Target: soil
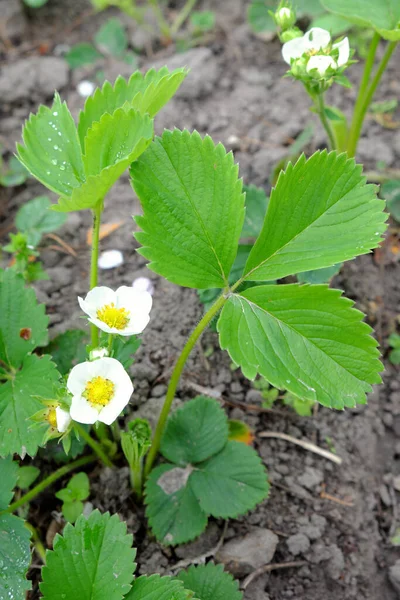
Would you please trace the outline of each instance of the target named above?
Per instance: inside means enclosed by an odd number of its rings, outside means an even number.
[[[274,570],[256,578],[245,590],[245,600],[395,599],[400,596],[395,569],[389,570],[400,556],[390,540],[400,523],[398,494],[392,481],[400,472],[400,371],[386,360],[382,386],[375,387],[367,406],[338,413],[321,407],[312,418],[300,417],[282,407],[267,414],[230,406],[230,416],[244,420],[256,431],[255,445],[268,469],[272,485],[270,497],[250,514],[228,523],[224,541],[245,541],[245,536],[260,529],[271,529],[279,538],[272,563],[305,562],[302,566]],[[179,54],[172,46],[165,48],[149,37],[138,63],[143,71],[153,65],[192,65],[192,71],[180,91],[156,119],[156,131],[175,127],[204,132],[233,149],[245,182],[269,188],[269,176],[274,165],[285,156],[294,138],[311,122],[316,126],[313,138],[306,150],[308,155],[325,144],[323,132],[309,111],[309,102],[299,83],[283,78],[285,68],[280,55],[280,43],[254,38],[245,22],[246,4],[243,0],[212,1],[202,3],[217,12],[217,32],[204,45]],[[112,58],[70,73],[64,66],[61,46],[88,40],[112,11],[93,17],[85,0],[68,3],[52,0],[42,9],[23,15],[14,0],[0,0],[0,20],[3,48],[0,52],[2,102],[0,126],[1,143],[9,153],[20,136],[22,122],[40,102],[49,102],[56,85],[76,116],[83,102],[75,87],[82,79],[94,80],[99,69],[112,81],[119,73],[130,75],[131,67]],[[136,251],[131,216],[141,211],[126,174],[108,194],[104,222],[124,221],[118,231],[104,240],[101,249],[118,248],[124,253],[124,265],[101,273],[101,283],[108,286],[130,285],[137,276],[149,276],[154,284],[154,309],[132,372],[135,388],[128,419],[138,414],[152,416],[160,409],[171,369],[181,347],[203,312],[195,290],[179,288],[147,271],[144,259]],[[204,535],[194,544],[172,549],[161,547],[147,531],[143,511],[131,498],[126,467],[113,471],[98,466],[91,472],[91,504],[101,509],[119,513],[137,539],[139,573],[168,572],[180,559],[195,556],[214,547],[223,532],[223,522],[212,522]],[[71,327],[83,327],[76,296],[87,293],[89,249],[85,241],[91,215],[86,211],[69,215],[67,223],[57,234],[76,251],[77,257],[44,247],[42,258],[51,280],[35,283],[39,300],[47,304],[52,336]],[[364,311],[387,355],[387,337],[395,329],[400,297],[400,266],[390,249],[398,231],[392,222],[383,249],[346,264],[333,282]],[[228,355],[219,350],[216,334],[208,331],[189,361],[175,404],[194,396],[193,383],[220,391],[230,404],[258,404],[261,398],[239,371],[232,371]],[[400,157],[400,133],[384,128],[368,117],[358,156],[368,170],[395,166]],[[0,188],[0,228],[5,242],[17,208],[30,198],[43,193],[43,188],[31,179],[26,185],[12,189]],[[49,490],[32,503],[29,515],[49,544],[57,528],[57,502]],[[334,451],[344,460],[340,466],[283,440],[258,438],[256,434],[264,430],[284,432],[298,439],[306,438]],[[400,97],[400,63],[393,59],[376,100]],[[336,87],[329,92],[330,100],[349,114],[356,90]],[[361,65],[354,65],[348,72],[353,83],[360,79]],[[36,583],[37,569],[28,574],[35,581],[29,600],[40,598]],[[122,17],[136,43],[140,36],[129,19]],[[35,461],[45,473],[52,467],[44,457]],[[6,26],[3,19],[10,11],[16,13]]]

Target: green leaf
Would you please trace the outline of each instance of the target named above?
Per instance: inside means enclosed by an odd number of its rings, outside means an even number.
[[[130,337],[117,336],[114,338],[113,349],[113,358],[117,359],[123,366],[127,371],[134,362],[134,356],[139,348],[141,344],[141,339],[134,335]]]
[[[389,335],[388,340],[389,345],[394,348],[400,348],[400,335],[396,334],[397,333],[393,333]]]
[[[46,353],[51,354],[54,361],[61,375],[66,375],[74,365],[84,361],[86,357],[85,341],[87,341],[87,333],[78,329],[73,330],[68,330],[61,334],[55,337],[45,349]]]
[[[0,516],[0,562],[1,566],[0,583],[0,598],[14,600],[25,600],[26,596],[26,591],[31,589],[31,582],[26,580],[26,574],[31,561],[30,546],[30,532],[25,526],[23,520],[10,514],[4,514]]]
[[[200,535],[205,529],[208,521],[207,516],[200,507],[199,502],[193,492],[191,484],[191,473],[192,469],[190,466],[185,469],[169,464],[164,464],[152,470],[146,482],[146,515],[153,532],[159,541],[166,545],[175,545],[188,542]]]
[[[400,364],[400,348],[396,348],[390,352],[389,355],[389,359],[392,364],[396,365]]]
[[[165,131],[131,167],[131,173],[135,190],[142,204],[144,214],[135,220],[142,230],[134,236],[144,246],[138,251],[150,261],[149,268],[175,283],[193,288],[225,287],[229,273],[236,257],[238,242],[244,219],[242,183],[238,178],[238,168],[231,153],[227,154],[221,143],[215,146],[209,135],[202,139],[198,132]]]
[[[151,69],[144,75],[138,71],[132,74],[128,82],[119,75],[113,87],[107,80],[101,89],[97,89],[93,95],[86,100],[84,110],[80,112],[78,129],[81,145],[83,151],[85,137],[88,129],[106,113],[113,114],[116,110],[125,106],[139,110],[143,114],[148,113],[152,118],[171,99],[189,72],[186,68],[177,69],[171,72],[165,67],[158,71]]]
[[[74,121],[65,102],[61,102],[60,97],[56,92],[52,108],[41,105],[36,115],[31,115],[29,119],[25,124],[23,131],[24,146],[17,144],[18,156],[20,160],[30,173],[51,190],[61,196],[68,196],[85,181],[84,164]]]
[[[306,283],[315,284],[326,283],[340,271],[342,264],[340,263],[331,267],[303,272],[297,274],[297,278],[300,283]]]
[[[273,3],[266,4],[263,0],[253,0],[253,2],[249,5],[247,14],[250,27],[256,33],[260,33],[266,31],[270,31],[272,32],[276,30],[276,24],[270,12],[275,8]]]
[[[378,373],[383,368],[378,358],[377,342],[370,336],[371,328],[362,322],[363,314],[352,307],[353,301],[342,297],[340,291],[331,289],[324,285],[313,286],[292,284],[275,286],[258,286],[232,296],[224,307],[218,323],[221,347],[227,350],[236,364],[240,365],[245,376],[253,380],[258,372],[277,389],[287,389],[303,400],[314,400],[328,407],[340,409],[366,403],[366,393],[371,392],[371,385],[382,381]]]
[[[48,209],[51,207],[51,202],[47,196],[41,196],[33,199],[23,205],[18,211],[15,218],[15,224],[18,230],[27,234],[28,244],[36,247],[39,243],[43,234],[57,230],[66,220],[66,215],[58,214]]]
[[[8,269],[4,272],[3,279],[0,285],[0,357],[1,361],[10,367],[17,369],[21,364],[26,355],[31,352],[38,346],[44,346],[47,342],[47,330],[48,318],[45,314],[45,306],[37,303],[35,293],[32,288],[25,288],[23,279],[12,270]],[[29,337],[20,334],[23,329],[28,330]]]
[[[307,416],[311,417],[313,412],[313,408],[315,403],[313,400],[303,400],[299,398],[293,394],[287,393],[282,400],[284,404],[291,407],[299,416]]]
[[[61,197],[58,204],[55,208],[61,212],[92,208],[99,202],[99,198],[103,198],[112,186],[133,161],[137,159],[150,143],[153,137],[153,120],[147,115],[142,115],[136,110],[125,111],[122,107],[111,115],[107,113],[88,130],[84,143],[85,153],[83,159],[87,181],[80,187],[74,189],[70,197]]]
[[[86,473],[82,472],[73,476],[65,488],[61,490],[56,493],[56,497],[63,500],[65,502],[71,502],[75,500],[86,500],[88,497],[90,492],[89,487],[89,479]]]
[[[214,29],[216,20],[216,14],[212,11],[193,11],[190,16],[190,23],[192,27],[196,30],[200,32],[206,32],[210,31]]]
[[[119,521],[118,514],[110,517],[109,513],[102,514],[96,509],[87,519],[83,516],[79,517],[74,527],[67,523],[62,536],[57,535],[54,544],[54,551],[46,551],[46,564],[42,570],[43,583],[39,586],[45,600],[63,600],[75,598],[81,600],[122,600],[123,596],[129,592],[135,567],[134,560],[136,552],[132,547],[132,536],[126,533],[126,524]]]
[[[62,509],[62,513],[66,521],[70,523],[75,523],[79,517],[82,515],[84,507],[83,502],[78,500],[74,500],[70,502],[64,502]]]
[[[260,502],[267,497],[269,489],[266,472],[261,460],[254,449],[240,442],[228,441],[223,450],[203,463],[196,465],[196,469],[190,477],[189,483],[204,512],[215,517],[234,518],[251,510]]]
[[[382,197],[386,200],[387,204],[387,208],[393,218],[398,222],[400,222],[400,180],[390,180],[381,186],[380,190]]]
[[[1,488],[0,486],[0,511],[7,508],[14,494],[14,490],[17,481],[19,468],[18,463],[13,461],[11,456],[1,459],[0,457]]]
[[[0,386],[0,456],[16,453],[23,456],[25,452],[31,456],[35,455],[39,445],[41,445],[43,437],[43,430],[39,428],[32,428],[33,423],[30,418],[44,407],[39,398],[47,398],[53,387],[57,383],[59,376],[55,364],[51,362],[51,357],[47,356],[40,358],[36,355],[27,355],[23,362],[21,370],[16,372],[14,376]]]
[[[169,460],[179,465],[202,462],[223,449],[228,439],[228,424],[225,412],[216,400],[202,396],[198,396],[173,413],[168,420],[161,444],[161,453]]]
[[[18,477],[17,484],[20,489],[24,490],[29,488],[38,477],[40,474],[40,469],[34,466],[21,466],[18,470]]]
[[[38,8],[44,5],[49,1],[47,0],[24,0],[24,2],[28,7],[33,8]]]
[[[331,35],[331,37],[336,37],[345,33],[352,27],[351,23],[347,20],[339,16],[332,14],[324,13],[313,20],[310,28],[318,27],[327,30]]]
[[[72,70],[86,65],[90,65],[96,62],[98,59],[103,58],[102,54],[91,44],[86,42],[82,42],[77,44],[73,46],[65,56],[65,59]]]
[[[29,173],[16,157],[12,156],[9,161],[8,168],[2,175],[0,171],[0,185],[7,187],[12,187],[17,186],[23,184],[27,180]],[[0,167],[1,169],[1,162]]]
[[[263,227],[246,264],[245,279],[257,281],[276,279],[295,273],[327,267],[365,253],[378,246],[381,241],[381,235],[386,229],[385,221],[387,217],[383,211],[384,203],[376,197],[375,186],[367,185],[362,174],[362,167],[346,156],[346,154],[317,152],[307,161],[303,155],[294,166],[290,162],[285,172],[280,174],[276,187],[272,191]]]
[[[269,200],[263,188],[260,188],[254,185],[250,185],[243,188],[246,194],[245,199],[245,218],[243,228],[241,234],[241,238],[256,237],[258,236],[262,228]]]
[[[188,600],[188,596],[184,589],[181,581],[168,577],[161,577],[157,575],[146,576],[142,576],[136,579],[134,582],[131,590],[126,597],[125,600]]]
[[[400,3],[396,0],[321,0],[322,5],[328,10],[346,19],[351,22],[364,27],[372,27],[385,39],[396,42],[400,40]]]
[[[243,600],[243,594],[239,590],[238,584],[229,573],[224,572],[222,565],[216,565],[212,563],[199,566],[192,566],[186,571],[181,571],[176,578],[183,582],[185,588],[192,590],[199,599],[204,600]]]
[[[128,46],[128,38],[124,27],[119,19],[115,18],[111,18],[103,24],[95,35],[95,42],[100,51],[104,53],[112,56],[121,58],[125,52]]]

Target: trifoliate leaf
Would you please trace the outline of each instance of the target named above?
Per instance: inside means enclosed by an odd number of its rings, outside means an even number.
[[[190,479],[193,468],[189,466],[184,469],[170,464],[164,464],[152,470],[146,484],[146,514],[153,532],[157,539],[165,545],[176,545],[190,541],[200,535],[206,527],[208,521],[207,516],[200,507],[199,502],[193,492]]]
[[[80,112],[78,129],[82,150],[84,150],[84,142],[88,129],[106,113],[112,114],[118,109],[124,107],[137,109],[141,114],[148,113],[152,118],[171,99],[185,78],[188,72],[187,68],[181,68],[171,72],[165,67],[158,71],[151,69],[144,75],[137,70],[127,81],[119,75],[113,87],[107,80],[101,89],[97,89],[93,95],[86,100],[84,110]]]
[[[59,379],[59,375],[55,365],[47,355],[40,358],[35,354],[26,356],[19,371],[13,373],[11,378],[0,386],[0,456],[16,453],[23,456],[25,452],[31,456],[34,456],[43,439],[43,430],[39,428],[32,428],[34,422],[30,420],[32,416],[43,408],[40,398],[47,398]]]
[[[25,146],[17,143],[18,157],[31,174],[52,191],[62,196],[70,196],[75,188],[79,187],[85,180],[84,168],[82,154],[74,121],[65,102],[61,102],[60,96],[56,92],[52,108],[41,105],[36,115],[32,114],[23,129],[23,138]]]
[[[192,590],[199,599],[204,600],[242,600],[243,594],[239,590],[238,582],[233,579],[232,575],[224,571],[222,565],[216,565],[212,563],[205,564],[207,565],[192,566],[186,571],[180,571],[176,578],[182,581],[187,590]]]
[[[182,582],[167,576],[165,577],[160,577],[160,575],[152,575],[150,576],[142,576],[136,579],[134,582],[131,590],[125,598],[125,600],[188,600],[188,596],[184,589]]]
[[[25,287],[23,279],[12,270],[8,269],[4,272],[0,287],[0,360],[8,366],[17,369],[27,354],[31,352],[38,346],[44,346],[47,342],[47,330],[48,318],[45,314],[45,306],[37,303],[34,289]]]
[[[227,350],[236,364],[240,365],[245,376],[252,380],[259,373],[276,388],[288,390],[300,398],[306,400],[313,400],[332,408],[340,409],[366,403],[366,393],[371,392],[371,385],[382,381],[378,373],[383,368],[378,358],[377,342],[371,336],[371,327],[362,322],[363,314],[354,308],[351,300],[341,297],[341,292],[322,285],[272,285],[250,288],[238,295],[232,295],[224,307],[218,322],[221,347]]]
[[[18,463],[13,461],[11,457],[7,457],[3,459],[0,458],[0,472],[1,476],[0,499],[0,511],[7,508],[14,494],[14,488],[16,484],[18,478],[18,474],[19,468]]]
[[[126,533],[126,524],[120,521],[118,515],[102,514],[96,510],[87,519],[83,516],[79,517],[74,527],[68,523],[64,530],[63,536],[56,535],[54,546],[54,551],[46,551],[46,565],[42,571],[43,581],[40,586],[43,596],[43,600],[69,600],[75,598],[81,600],[121,600],[129,592],[135,567],[134,560],[136,552],[132,547],[132,536]]]
[[[66,375],[74,365],[80,362],[84,362],[86,355],[85,340],[88,338],[86,332],[78,329],[73,330],[68,330],[55,337],[45,349],[46,353],[51,354],[54,361],[61,375]]]
[[[228,441],[223,450],[206,461],[197,465],[190,478],[190,485],[204,512],[215,517],[234,518],[249,511],[267,497],[269,488],[266,472],[261,460],[254,449],[240,442]]]
[[[94,207],[98,203],[99,198],[103,198],[115,182],[133,161],[137,159],[150,143],[153,137],[153,120],[147,115],[141,115],[137,110],[129,110],[119,109],[111,115],[107,113],[87,131],[84,143],[85,153],[83,160],[87,181],[80,187],[74,189],[71,196],[60,198],[56,209],[60,211],[71,211]]]
[[[0,598],[7,600],[25,600],[26,596],[26,591],[31,589],[31,582],[26,580],[26,574],[30,564],[31,559],[30,548],[30,532],[25,526],[23,520],[10,514],[0,515],[0,563],[1,567],[0,576]]]
[[[264,190],[254,185],[250,185],[248,186],[244,186],[244,190],[246,194],[245,201],[245,218],[243,228],[241,234],[241,238],[256,237],[258,236],[262,228],[269,200]]]
[[[372,27],[385,39],[396,42],[400,40],[400,3],[396,0],[321,0],[322,5],[328,10],[346,19],[351,22],[364,27]]]
[[[41,196],[33,199],[23,205],[18,211],[15,218],[15,225],[19,231],[26,233],[29,244],[35,247],[39,244],[43,234],[54,231],[66,222],[66,215],[56,213],[49,209],[52,204],[50,200],[47,196]]]
[[[161,444],[161,453],[169,460],[179,465],[184,465],[201,462],[219,452],[225,445],[228,438],[228,426],[226,414],[217,401],[203,396],[200,396],[188,402],[184,406],[173,413],[168,421]]]
[[[175,283],[193,288],[226,287],[229,273],[236,257],[238,242],[244,219],[244,196],[242,192],[242,182],[238,178],[238,168],[231,153],[227,154],[221,143],[215,146],[209,135],[202,139],[198,133],[177,130],[164,132],[131,167],[134,188],[142,204],[144,215],[135,219],[142,231],[135,236],[142,246],[139,252],[150,261],[148,267]]]
[[[362,173],[362,168],[346,155],[323,151],[317,152],[307,161],[303,155],[295,165],[289,164],[285,172],[280,174],[276,187],[272,191],[263,227],[246,264],[245,279],[256,281],[276,279],[295,273],[331,266],[365,253],[378,246],[385,228],[384,202],[376,198],[375,186],[367,185]]]

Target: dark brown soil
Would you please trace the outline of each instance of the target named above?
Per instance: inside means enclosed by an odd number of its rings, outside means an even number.
[[[389,568],[400,556],[389,540],[400,523],[398,492],[393,489],[392,478],[400,473],[400,372],[385,359],[384,383],[370,395],[368,406],[339,413],[320,407],[314,418],[301,418],[290,412],[265,414],[230,407],[230,415],[246,420],[257,433],[266,430],[288,433],[296,438],[306,438],[325,448],[332,447],[343,460],[341,467],[284,441],[256,438],[255,444],[269,471],[272,486],[271,497],[250,514],[229,524],[225,539],[240,538],[255,527],[270,528],[280,537],[273,563],[305,560],[305,566],[273,571],[255,579],[245,592],[246,600],[348,600],[352,599],[391,600],[398,597],[388,578]],[[206,48],[197,48],[186,54],[175,54],[173,46],[164,50],[154,42],[155,56],[142,55],[139,66],[192,64],[193,70],[178,94],[156,119],[158,133],[165,127],[194,128],[233,148],[245,182],[267,187],[271,168],[286,154],[288,146],[310,121],[315,123],[315,135],[306,152],[310,153],[324,145],[324,134],[309,111],[309,103],[299,84],[283,77],[285,70],[277,41],[266,43],[253,37],[246,24],[244,0],[210,1],[206,4],[218,12],[218,31]],[[153,316],[133,369],[135,390],[130,411],[150,416],[161,406],[171,368],[187,336],[203,312],[195,291],[177,287],[147,271],[144,259],[136,253],[131,216],[141,210],[125,175],[110,193],[106,202],[105,221],[124,221],[122,228],[103,242],[103,248],[118,248],[124,252],[125,265],[100,275],[102,284],[113,286],[129,284],[139,275],[151,276],[155,286]],[[400,266],[390,248],[398,233],[393,223],[384,249],[346,264],[333,284],[355,300],[374,328],[385,353],[387,336],[395,329],[400,297]],[[42,257],[51,281],[34,284],[40,301],[47,303],[52,335],[71,327],[83,327],[76,296],[87,292],[88,249],[85,236],[90,223],[89,212],[72,213],[59,235],[78,253],[76,258],[45,248]],[[106,15],[81,19],[88,9],[87,3],[50,0],[48,5],[35,13],[4,43],[0,76],[35,55],[42,61],[58,52],[60,45],[89,39]],[[143,512],[130,495],[126,468],[114,472],[98,467],[91,472],[91,503],[103,510],[117,511],[137,536],[139,572],[166,572],[183,557],[199,554],[213,546],[223,530],[223,523],[214,523],[194,548],[164,549],[147,533]],[[177,403],[194,395],[191,383],[219,390],[230,403],[256,404],[260,398],[238,371],[231,371],[229,357],[218,349],[217,335],[208,332],[188,363]],[[392,168],[400,158],[400,138],[396,131],[384,129],[369,117],[357,157],[370,171],[381,161]],[[51,101],[48,93],[23,89],[19,97],[0,105],[0,134],[2,144],[10,151],[19,137],[22,122],[38,103]],[[21,189],[0,189],[0,228],[5,240],[18,205],[44,191],[38,183],[31,181]],[[60,508],[50,492],[31,504],[31,518],[38,524],[44,539],[54,525],[52,511]],[[68,74],[60,91],[75,113],[84,103],[76,91],[76,83],[84,78],[94,79],[97,68],[89,67]],[[376,99],[389,99],[400,95],[400,66],[394,57]],[[337,87],[330,92],[331,100],[348,113],[356,91]],[[99,64],[108,79],[131,73],[128,65],[109,59]],[[353,82],[361,77],[359,64],[349,70]],[[16,0],[0,0],[0,23],[3,8],[15,4]],[[29,600],[40,597],[36,585]],[[35,461],[49,471],[49,461]],[[55,73],[48,72],[50,90]]]

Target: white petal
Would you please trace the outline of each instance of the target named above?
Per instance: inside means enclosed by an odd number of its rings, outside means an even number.
[[[80,82],[77,86],[77,91],[80,96],[85,98],[91,95],[95,89],[95,84],[89,81],[85,80]]]
[[[122,286],[116,290],[116,298],[117,296],[116,306],[125,308],[131,312],[149,313],[152,306],[152,297],[149,292],[136,290],[132,287]]]
[[[93,408],[90,404],[85,398],[80,395],[75,395],[72,399],[70,411],[70,415],[73,420],[85,424],[91,424],[95,423],[98,419],[99,414],[97,409]]]
[[[93,313],[96,314],[97,310],[103,308],[106,304],[116,303],[116,294],[111,288],[104,286],[98,286],[89,291],[84,300],[80,298],[78,298],[79,303],[82,309],[88,313],[91,317]]]
[[[108,348],[102,347],[98,347],[90,351],[89,356],[91,361],[94,360],[101,358],[108,357],[109,353]]]
[[[67,387],[69,391],[73,396],[81,394],[84,390],[87,382],[92,378],[90,366],[92,363],[88,361],[87,362],[81,363],[73,367],[68,377],[67,383]]]
[[[142,333],[147,326],[150,320],[150,315],[145,313],[139,313],[133,315],[130,320],[125,330],[118,332],[122,335],[128,336],[129,335],[136,335]]]
[[[306,52],[307,48],[305,41],[305,36],[301,37],[295,38],[283,44],[282,49],[282,54],[283,58],[287,64],[291,65],[291,60],[299,58]]]
[[[145,277],[138,277],[133,281],[132,285],[133,289],[134,289],[138,291],[145,291],[152,295],[153,295],[154,291],[154,286],[152,282],[149,278]]]
[[[106,270],[107,269],[111,269],[119,266],[123,264],[124,260],[123,255],[119,250],[110,250],[102,253],[99,258],[98,262],[98,266],[102,269]]]
[[[132,382],[128,374],[120,363],[114,359],[108,359],[114,361],[114,363],[109,365],[109,369],[104,376],[110,379],[115,384],[115,391],[114,396],[108,405],[101,410],[98,416],[98,420],[108,425],[115,421],[129,402],[131,396],[134,388],[133,387]]]
[[[322,28],[314,27],[307,32],[304,36],[305,45],[307,50],[318,50],[326,48],[330,42],[331,38],[330,33]]]
[[[56,421],[57,429],[60,433],[64,433],[67,429],[71,421],[70,413],[66,411],[59,407],[56,407],[55,411],[56,413]]]
[[[337,63],[339,67],[342,66],[348,62],[350,54],[350,50],[349,41],[347,37],[338,43],[337,43],[332,46],[333,49],[337,48],[339,50],[339,54]]]
[[[120,331],[114,328],[109,327],[106,323],[100,320],[96,317],[91,317],[88,321],[97,327],[101,330],[107,333],[119,334],[121,332]]]
[[[326,72],[329,67],[336,69],[337,65],[333,58],[329,56],[325,55],[314,55],[316,56],[311,56],[307,64],[306,70],[309,72],[316,68],[321,76],[325,75]]]

